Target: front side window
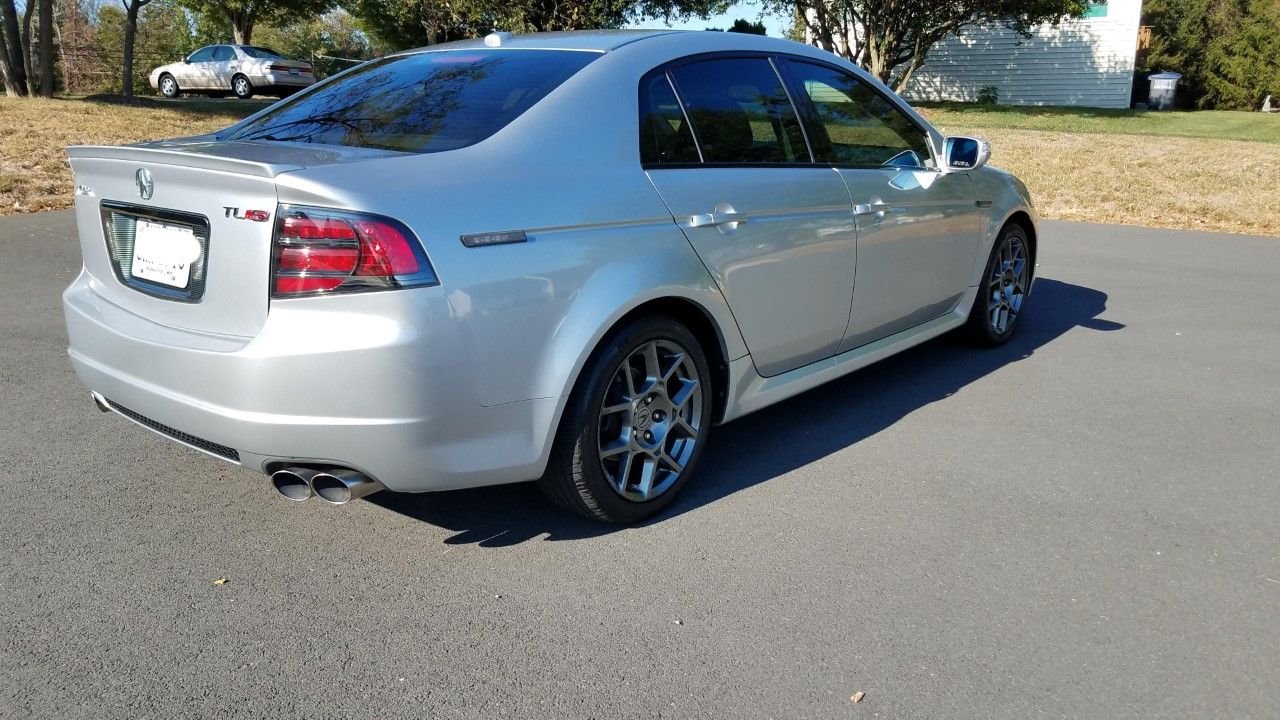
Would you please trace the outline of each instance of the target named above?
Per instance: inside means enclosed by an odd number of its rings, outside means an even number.
[[[369,62],[291,101],[286,101],[250,122],[233,128],[219,139],[249,141],[283,141],[373,148],[416,153],[442,152],[479,143],[507,125],[599,55],[591,52],[540,50],[473,50],[434,51],[395,56]]]
[[[233,60],[235,56],[234,50],[227,46],[218,46],[214,49],[213,56],[213,60],[219,62]]]
[[[188,62],[204,62],[212,60],[214,51],[214,47],[206,47],[198,50],[190,55],[187,59]]]
[[[811,159],[797,115],[776,72],[768,59],[757,57],[722,58],[697,61],[672,68],[671,74],[689,117],[704,163],[809,163]]]
[[[818,161],[862,167],[898,166],[903,167],[922,167],[932,163],[927,136],[898,107],[857,77],[825,66],[790,60],[788,65],[795,84],[802,89],[802,99],[812,108],[816,123],[810,123],[809,133]]]

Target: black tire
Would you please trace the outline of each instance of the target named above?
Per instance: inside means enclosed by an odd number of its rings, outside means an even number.
[[[657,316],[637,319],[608,335],[590,358],[565,408],[546,471],[537,484],[554,503],[586,517],[612,523],[637,523],[663,510],[689,481],[706,442],[712,416],[712,379],[704,352],[691,332],[672,318]],[[601,438],[613,424],[622,425],[621,434],[634,440],[624,460],[602,459]],[[636,360],[651,345],[656,349],[659,367],[671,367],[670,380],[649,385],[646,377],[639,377]],[[624,495],[630,477],[642,478],[652,462],[651,484],[661,488],[654,496],[638,500],[640,482],[630,498]],[[631,410],[604,412],[606,397],[612,405],[619,401],[615,395],[630,378],[637,389],[629,394]],[[654,459],[660,455],[685,458],[679,470]],[[683,409],[673,403],[686,391]],[[604,466],[617,462],[611,477]],[[657,456],[640,450],[642,443]],[[697,392],[687,389],[692,378]],[[695,433],[676,428],[678,422]],[[670,394],[669,387],[682,388]]]
[[[232,77],[231,86],[231,92],[239,99],[250,99],[253,95],[253,86],[247,77],[242,74],[238,74]]]
[[[167,73],[161,75],[158,82],[160,95],[166,98],[172,99],[177,97],[181,94],[181,90],[173,76]]]
[[[1025,300],[1030,288],[1034,272],[1034,265],[1028,236],[1025,228],[1016,223],[1008,223],[1003,228],[993,247],[980,280],[979,287],[965,327],[965,334],[979,345],[1000,346],[1011,338],[1025,309]]]

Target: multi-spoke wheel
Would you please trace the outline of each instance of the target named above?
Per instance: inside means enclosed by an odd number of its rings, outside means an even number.
[[[1009,224],[1003,230],[993,249],[968,321],[969,333],[979,340],[991,344],[1001,344],[1009,339],[1022,312],[1025,298],[1030,288],[1032,270],[1029,247],[1026,232],[1019,224]]]
[[[548,470],[539,484],[553,501],[591,517],[614,522],[635,522],[656,513],[668,504],[687,480],[704,444],[711,413],[710,377],[705,357],[696,339],[688,330],[668,318],[649,318],[638,321],[611,336],[595,356],[569,402]]]

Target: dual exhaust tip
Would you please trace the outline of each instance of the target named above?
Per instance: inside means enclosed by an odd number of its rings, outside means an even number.
[[[383,484],[359,472],[343,468],[318,469],[299,467],[290,467],[272,473],[270,477],[272,485],[286,499],[300,502],[309,499],[313,494],[323,500],[335,505],[342,505],[384,489]]]

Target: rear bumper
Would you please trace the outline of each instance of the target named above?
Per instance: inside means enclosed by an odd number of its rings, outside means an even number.
[[[93,290],[97,280],[83,271],[63,295],[72,364],[81,382],[128,418],[195,448],[262,472],[278,463],[303,462],[339,465],[362,471],[395,491],[422,492],[535,479],[544,469],[558,398],[533,400],[482,407],[447,313],[447,302],[438,288],[276,302],[260,334],[251,339],[204,335],[159,325],[115,306]]]

